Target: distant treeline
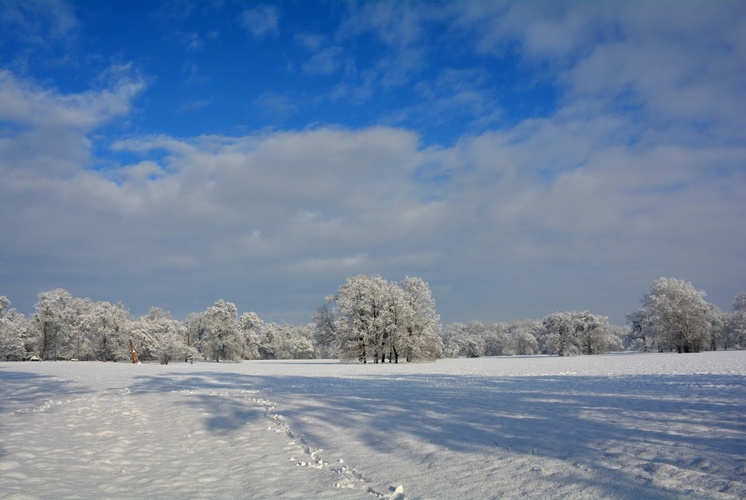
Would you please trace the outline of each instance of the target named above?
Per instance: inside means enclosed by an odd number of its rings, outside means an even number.
[[[407,277],[400,282],[388,282],[379,276],[359,275],[349,277],[336,293],[327,297],[308,324],[301,326],[284,323],[265,323],[253,312],[238,313],[235,304],[221,299],[203,312],[191,313],[185,321],[174,320],[167,311],[154,307],[144,316],[135,319],[123,305],[73,297],[67,290],[57,289],[40,293],[33,314],[28,317],[14,310],[5,296],[0,296],[0,359],[11,361],[30,360],[73,360],[131,361],[133,347],[141,361],[212,360],[339,358],[344,361],[393,363],[427,361],[439,358],[545,354],[558,355],[594,354],[624,350],[699,352],[705,350],[746,348],[746,291],[737,294],[730,313],[704,301],[705,293],[694,288],[690,282],[672,278],[661,278],[652,283],[640,302],[640,309],[628,315],[628,327],[609,325],[608,318],[585,311],[555,312],[540,320],[526,320],[507,323],[470,322],[441,325],[428,284],[420,278]]]

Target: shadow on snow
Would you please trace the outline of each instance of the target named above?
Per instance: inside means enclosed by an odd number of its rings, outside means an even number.
[[[58,400],[63,397],[67,398],[78,395],[90,393],[91,391],[71,382],[61,380],[53,376],[6,370],[3,366],[0,370],[0,434],[4,435],[8,431],[3,426],[7,420],[2,415],[14,413],[32,413],[53,408],[48,402]],[[7,454],[0,446],[0,459]]]
[[[653,468],[669,464],[712,475],[716,481],[719,470],[732,472],[742,467],[746,448],[746,377],[723,375],[620,376],[616,377],[566,376],[491,377],[408,374],[365,374],[354,378],[251,375],[210,371],[193,373],[174,373],[140,378],[132,393],[185,392],[185,404],[204,412],[206,430],[221,434],[233,433],[265,413],[249,395],[272,399],[291,427],[319,448],[327,448],[326,437],[345,433],[353,441],[384,454],[406,453],[415,456],[421,443],[460,452],[493,455],[500,451],[584,463],[602,475],[572,479],[628,492],[640,487],[635,471],[622,468],[630,462]],[[662,494],[660,485],[646,492]]]

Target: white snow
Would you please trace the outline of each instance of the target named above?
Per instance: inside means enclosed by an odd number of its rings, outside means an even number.
[[[692,354],[612,354],[599,356],[448,359],[426,364],[375,365],[343,364],[329,360],[141,365],[86,362],[0,363],[0,498],[268,498],[519,498],[746,498],[746,350]]]

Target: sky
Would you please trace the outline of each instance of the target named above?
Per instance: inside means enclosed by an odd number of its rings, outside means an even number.
[[[688,280],[726,312],[746,281],[746,4],[739,1],[394,2],[84,1],[0,0],[0,290],[22,314],[32,313],[39,292],[65,287],[73,296],[124,304],[137,317],[158,306],[180,319],[224,299],[271,322],[309,323],[316,308],[352,274],[379,274],[391,282],[416,275],[429,283],[442,323],[539,319],[555,311],[589,310],[622,325],[655,279],[664,276]]]

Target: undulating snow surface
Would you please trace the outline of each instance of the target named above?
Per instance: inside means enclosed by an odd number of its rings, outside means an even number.
[[[84,362],[0,363],[0,497],[59,498],[145,497],[156,498],[368,498],[381,497],[432,498],[746,498],[746,351],[689,354],[618,354],[570,357],[511,357],[446,360],[425,364],[346,365],[333,361],[270,361],[157,365]]]

